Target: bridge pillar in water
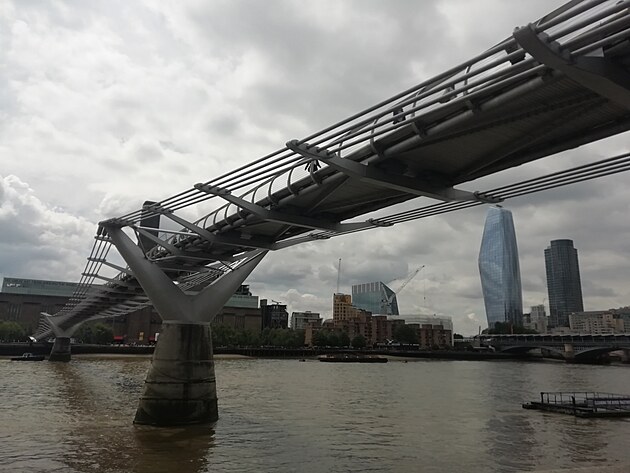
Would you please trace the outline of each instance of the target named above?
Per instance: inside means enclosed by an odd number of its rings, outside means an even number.
[[[70,337],[62,336],[57,336],[54,341],[53,346],[48,359],[50,361],[54,361],[69,362],[71,359],[71,342]]]
[[[218,411],[210,323],[182,323],[174,321],[168,321],[163,324],[153,356],[151,367],[146,377],[144,390],[133,423],[155,425],[178,425],[211,422],[218,420]]]
[[[564,357],[566,361],[573,361],[575,360],[575,356],[574,347],[572,343],[565,343],[564,346]]]
[[[218,408],[211,336],[210,322],[263,258],[268,251],[257,251],[244,258],[237,267],[225,273],[208,286],[195,294],[183,293],[161,269],[158,265],[146,259],[144,253],[119,227],[105,225],[106,231],[163,320],[162,330],[159,336],[134,421],[135,423],[159,426],[170,426],[209,423],[218,420]]]

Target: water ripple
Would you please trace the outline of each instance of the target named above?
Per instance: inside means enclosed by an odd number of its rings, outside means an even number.
[[[407,472],[513,472],[630,462],[630,452],[624,443],[630,433],[630,422],[580,419],[522,410],[520,404],[535,397],[540,390],[580,389],[630,393],[629,367],[597,367],[557,364],[425,361],[376,365],[333,365],[315,362],[299,363],[294,360],[216,360],[220,417],[216,425],[175,429],[159,429],[131,424],[149,364],[149,358],[76,357],[71,363],[13,363],[0,359],[0,471],[23,472],[231,472]]]

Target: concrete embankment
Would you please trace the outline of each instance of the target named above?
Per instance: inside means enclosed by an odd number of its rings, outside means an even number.
[[[71,351],[73,355],[88,354],[118,354],[137,355],[141,354],[148,355],[152,354],[154,347],[150,346],[130,346],[108,345],[76,344],[71,345]],[[49,355],[53,345],[52,343],[0,343],[0,356],[20,356],[24,353],[29,352],[38,355]]]
[[[472,360],[476,361],[487,360],[530,359],[526,356],[511,354],[486,352],[454,351],[439,350],[433,351],[405,350],[357,350],[334,348],[290,348],[268,347],[216,347],[213,354],[225,357],[285,358],[311,358],[326,354],[341,353],[357,353],[361,354],[387,356],[393,359],[399,358],[412,359],[433,359]],[[116,355],[151,355],[154,350],[153,346],[102,345],[82,344],[73,344],[71,350],[73,355],[99,354]],[[27,351],[37,355],[49,355],[52,347],[52,343],[0,343],[0,356],[20,356]]]

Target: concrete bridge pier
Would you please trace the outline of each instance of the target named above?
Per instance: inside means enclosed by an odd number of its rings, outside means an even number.
[[[621,359],[622,363],[630,363],[630,349],[625,348],[620,350]]]
[[[564,357],[567,362],[570,362],[575,361],[575,356],[574,347],[572,343],[565,343],[564,346]]]
[[[68,330],[64,330],[60,328],[58,322],[49,314],[43,311],[40,315],[40,322],[51,330],[55,337],[54,343],[48,358],[49,361],[68,362],[71,360],[71,340],[70,336],[72,332]]]
[[[218,420],[218,408],[212,347],[210,322],[265,255],[268,251],[257,251],[243,258],[235,268],[219,277],[212,284],[195,294],[182,292],[161,269],[158,265],[146,259],[144,253],[119,227],[107,225],[105,229],[123,258],[163,319],[163,328],[158,339],[135,418],[134,423],[158,426],[171,426],[208,423]]]
[[[184,323],[170,321],[164,323],[153,355],[151,368],[146,377],[144,390],[133,423],[153,425],[175,425],[213,422],[218,419],[218,411],[210,323]]]
[[[70,337],[64,336],[56,336],[51,352],[50,352],[48,360],[51,361],[69,362],[71,359],[71,342]]]

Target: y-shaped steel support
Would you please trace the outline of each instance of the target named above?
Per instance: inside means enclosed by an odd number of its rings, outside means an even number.
[[[261,251],[248,258],[232,271],[223,275],[212,284],[195,295],[183,293],[157,265],[146,259],[144,253],[119,227],[106,226],[107,233],[162,318],[163,324],[154,353],[151,366],[146,378],[144,391],[139,403],[134,422],[140,424],[167,426],[212,422],[218,420],[218,412],[210,324],[213,318],[262,259],[267,252]]]

